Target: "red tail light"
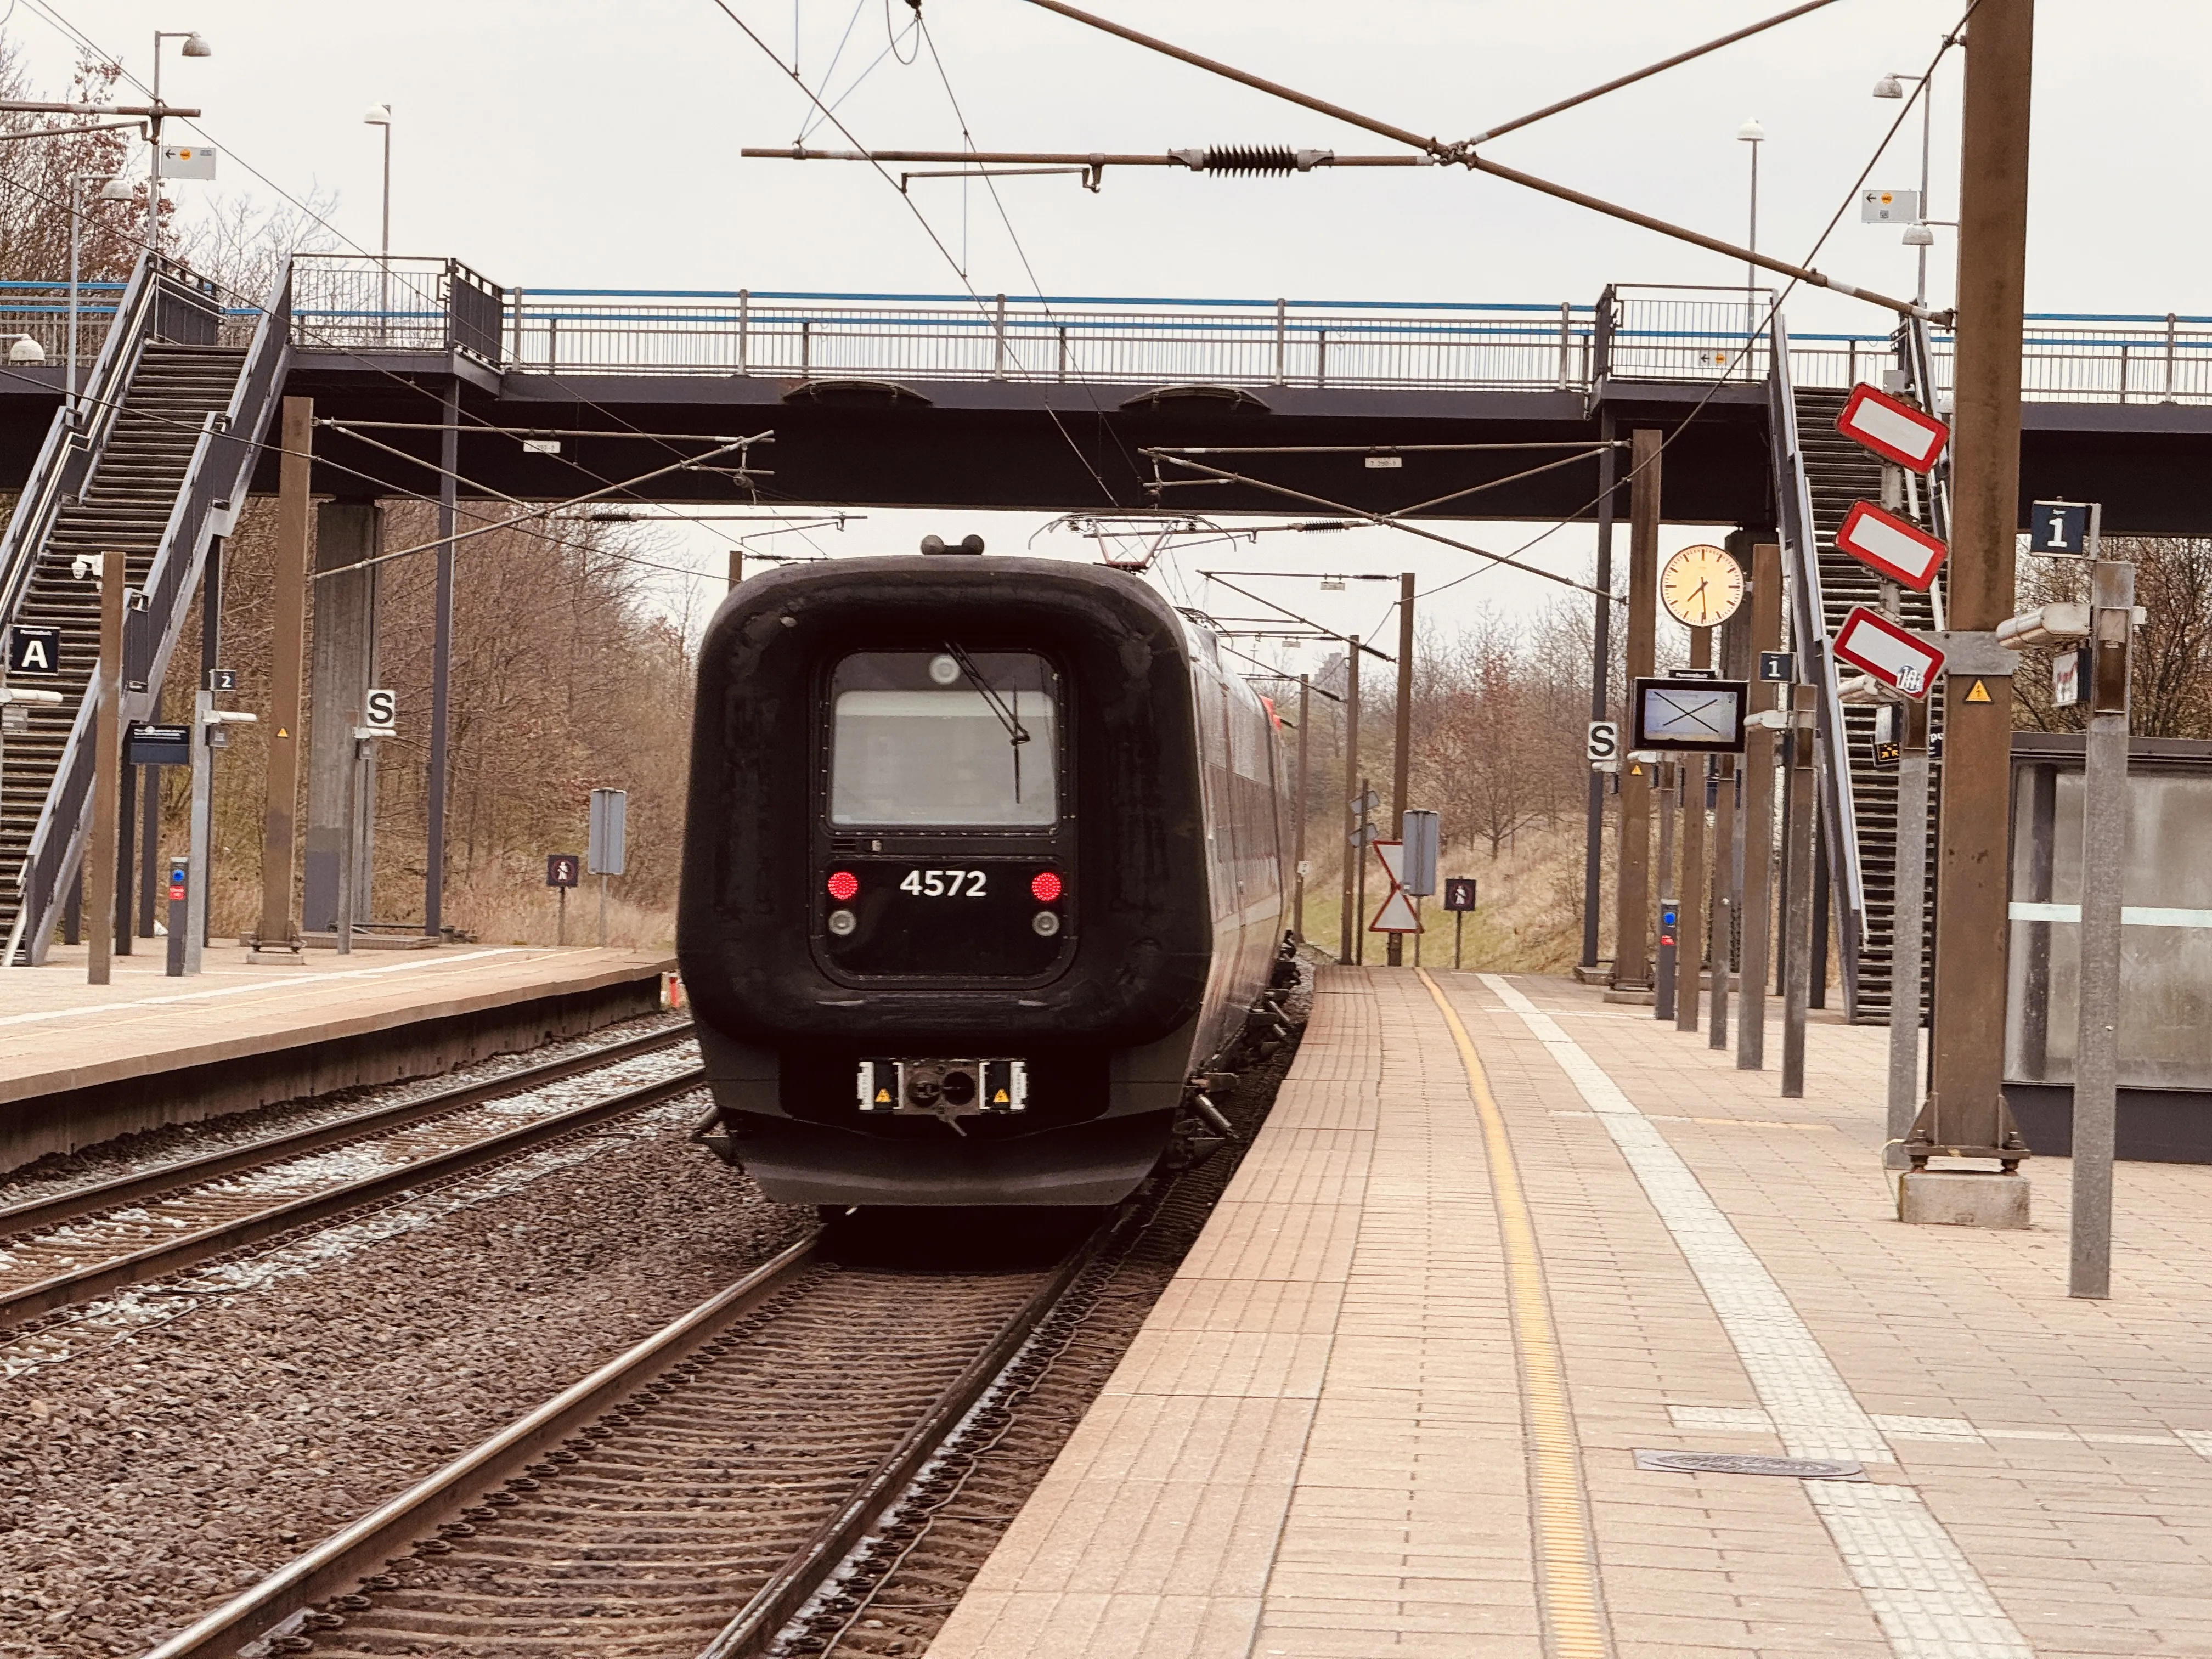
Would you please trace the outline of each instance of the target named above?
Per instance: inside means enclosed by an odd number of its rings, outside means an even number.
[[[1053,871],[1044,871],[1034,876],[1030,884],[1030,890],[1034,898],[1040,902],[1053,902],[1060,897],[1064,890],[1061,878]]]
[[[834,900],[842,902],[850,900],[857,894],[860,885],[857,877],[850,872],[838,870],[829,876],[826,884],[828,893]]]

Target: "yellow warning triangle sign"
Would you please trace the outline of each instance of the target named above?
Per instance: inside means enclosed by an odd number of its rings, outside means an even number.
[[[1632,764],[1630,775],[1633,776],[1642,776],[1644,769],[1640,763]]]
[[[1990,703],[1992,700],[1983,679],[1976,678],[1972,683],[1964,700],[1967,703]]]
[[[280,726],[276,735],[281,738],[288,738],[290,735],[289,728]]]
[[[995,1092],[994,1098],[994,1104],[1009,1103],[1009,1096],[1007,1091],[1002,1088]]]
[[[890,1097],[887,1090],[879,1089],[875,1097],[877,1102],[889,1102]]]

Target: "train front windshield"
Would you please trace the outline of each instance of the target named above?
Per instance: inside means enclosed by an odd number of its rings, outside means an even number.
[[[832,674],[830,817],[835,827],[1048,828],[1057,818],[1058,677],[1044,658],[1021,653],[969,653],[956,647],[938,652],[865,652],[843,658]]]

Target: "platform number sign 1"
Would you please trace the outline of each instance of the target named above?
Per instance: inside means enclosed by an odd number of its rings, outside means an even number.
[[[2053,501],[2033,502],[2030,516],[2029,551],[2057,557],[2094,558],[2100,537],[2100,505]]]

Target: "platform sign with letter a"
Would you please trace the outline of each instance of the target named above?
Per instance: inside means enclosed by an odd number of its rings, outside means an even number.
[[[8,633],[7,667],[10,674],[52,674],[58,672],[61,640],[59,629],[17,626],[12,627]]]
[[[1379,841],[1373,844],[1383,867],[1389,884],[1389,893],[1369,925],[1369,931],[1382,933],[1421,933],[1421,925],[1411,898],[1403,887],[1404,849],[1401,842]]]

